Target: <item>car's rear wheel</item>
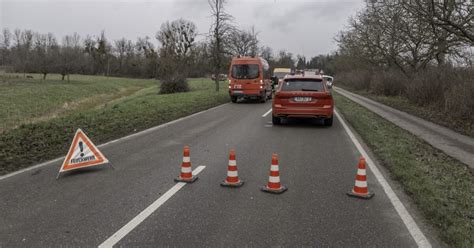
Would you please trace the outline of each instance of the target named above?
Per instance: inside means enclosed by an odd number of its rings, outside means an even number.
[[[275,125],[280,125],[281,123],[281,118],[277,117],[276,117],[272,115],[272,123]]]
[[[234,103],[238,102],[237,101],[237,97],[231,97],[231,101]]]
[[[327,126],[332,126],[333,122],[333,116],[331,116],[331,117],[324,120],[324,125]]]

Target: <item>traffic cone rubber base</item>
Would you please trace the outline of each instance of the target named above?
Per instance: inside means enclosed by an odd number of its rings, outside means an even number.
[[[173,180],[176,182],[181,182],[190,183],[194,183],[198,178],[198,177],[193,175],[192,177],[188,179],[189,178],[182,178],[179,176]]]
[[[226,187],[241,187],[244,183],[244,181],[243,180],[239,180],[239,181],[234,183],[228,182],[225,180],[221,182],[221,186]]]
[[[350,191],[352,192],[348,192],[347,195],[353,197],[364,199],[370,199],[376,194],[371,192],[370,192],[366,194],[360,194]]]
[[[280,194],[285,192],[289,188],[285,185],[280,185],[282,186],[278,189],[274,189],[268,188],[266,185],[264,186],[260,189],[264,192],[276,194]]]

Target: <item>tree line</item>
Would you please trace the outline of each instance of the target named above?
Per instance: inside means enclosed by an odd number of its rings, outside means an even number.
[[[163,23],[158,31],[152,36],[138,37],[136,41],[125,38],[114,40],[107,39],[105,30],[98,35],[81,37],[76,33],[66,35],[59,40],[51,33],[42,34],[29,30],[16,30],[3,29],[0,38],[0,66],[8,71],[20,73],[41,73],[44,80],[51,73],[60,73],[65,80],[71,74],[80,74],[161,79],[172,84],[169,92],[184,91],[188,88],[185,82],[186,77],[202,77],[214,74],[226,73],[232,57],[237,55],[254,56],[260,56],[266,59],[272,68],[277,67],[302,68],[322,68],[331,60],[331,56],[321,55],[307,60],[303,55],[295,55],[285,50],[274,52],[272,48],[261,44],[258,38],[259,32],[253,27],[246,29],[239,28],[235,23],[233,16],[226,12],[225,6],[227,2],[223,0],[208,0],[212,20],[212,24],[207,33],[199,34],[195,24],[189,20],[179,19]],[[216,90],[219,90],[219,82],[216,81]]]
[[[366,1],[365,8],[349,21],[349,28],[341,32],[336,39],[339,44],[339,55],[344,57],[351,67],[356,64],[368,68],[394,68],[405,73],[415,72],[425,69],[430,66],[443,66],[454,62],[472,67],[473,55],[470,49],[474,44],[474,26],[473,5],[467,1],[414,0],[398,1],[371,1]]]
[[[347,27],[337,35],[338,51],[332,55],[331,69],[336,72],[336,81],[357,90],[364,90],[376,94],[388,96],[399,96],[407,99],[417,105],[430,108],[454,118],[459,118],[472,121],[474,114],[474,70],[473,64],[474,56],[473,52],[474,42],[474,10],[472,1],[436,0],[415,0],[383,1],[365,0],[365,7],[349,20]]]

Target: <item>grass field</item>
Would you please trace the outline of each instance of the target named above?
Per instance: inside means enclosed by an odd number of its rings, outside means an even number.
[[[423,141],[359,105],[334,92],[335,101],[338,109],[371,149],[384,166],[389,170],[392,178],[400,183],[406,193],[410,196],[427,219],[438,229],[440,237],[449,245],[455,247],[474,247],[474,173],[467,166],[441,152]]]
[[[13,171],[60,156],[65,154],[77,128],[83,129],[94,142],[98,144],[188,115],[230,101],[224,86],[219,93],[214,91],[214,82],[207,79],[189,79],[191,92],[165,95],[157,94],[159,87],[157,81],[151,80],[141,80],[118,78],[110,78],[87,76],[79,76],[75,79],[71,78],[71,82],[51,80],[46,87],[60,95],[69,94],[69,91],[88,93],[92,98],[77,96],[65,97],[54,94],[35,98],[36,104],[45,106],[42,110],[45,117],[34,111],[35,104],[27,94],[15,87],[21,87],[34,97],[34,92],[45,90],[34,84],[41,84],[40,80],[33,79],[31,83],[24,80],[19,80],[20,86],[15,85],[11,86],[2,85],[2,94],[7,94],[9,88],[16,88],[10,92],[18,95],[9,102],[2,99],[2,104],[9,104],[12,112],[28,112],[23,114],[18,114],[16,120],[11,123],[9,128],[0,134],[0,175]],[[61,111],[65,103],[75,106],[74,102],[79,102],[82,106]],[[23,106],[24,101],[28,102],[28,107]],[[80,89],[82,84],[86,90]],[[52,116],[52,112],[59,113]]]
[[[41,75],[27,74],[33,76],[34,79],[15,78],[16,74],[0,74],[0,105],[5,107],[0,108],[0,132],[14,128],[21,124],[38,122],[65,115],[86,110],[135,93],[140,90],[157,86],[157,80],[119,78],[77,75],[71,75],[70,81],[62,81],[60,75],[48,75],[47,80],[41,80]]]

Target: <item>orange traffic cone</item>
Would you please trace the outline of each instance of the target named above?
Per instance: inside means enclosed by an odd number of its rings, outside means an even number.
[[[348,193],[346,193],[350,196],[366,199],[371,199],[374,195],[374,193],[369,192],[368,189],[367,181],[366,176],[366,163],[364,157],[361,156],[359,161],[357,175],[356,174],[355,186],[354,186],[352,191]]]
[[[180,176],[174,179],[177,182],[181,182],[192,183],[198,179],[198,177],[193,175],[192,172],[189,147],[185,145],[183,152],[183,161],[181,167],[181,171]]]
[[[239,187],[243,185],[244,181],[239,179],[235,155],[235,151],[236,150],[232,149],[230,150],[229,161],[228,166],[227,177],[221,184],[221,186],[228,187]]]
[[[280,181],[279,170],[278,159],[278,155],[273,153],[272,158],[272,162],[270,171],[268,184],[262,187],[261,190],[265,192],[271,193],[280,194],[284,192],[288,189],[286,185],[281,185]]]

